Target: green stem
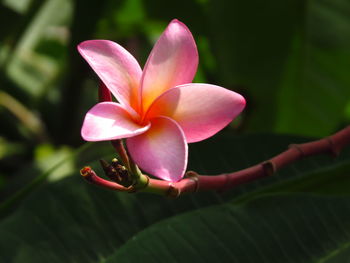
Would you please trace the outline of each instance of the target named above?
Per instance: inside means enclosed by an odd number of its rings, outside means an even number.
[[[13,97],[4,91],[0,91],[0,106],[4,107],[10,112],[40,141],[44,141],[47,140],[47,135],[45,131],[45,127],[41,119],[32,112],[21,103]]]
[[[130,165],[130,161],[122,140],[112,140],[111,142],[113,146],[117,152],[124,166],[130,171],[131,169]]]

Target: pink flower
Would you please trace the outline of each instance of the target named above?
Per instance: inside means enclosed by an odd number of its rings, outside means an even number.
[[[229,124],[243,109],[245,105],[245,100],[241,95],[218,86],[207,84],[191,83],[197,70],[198,56],[196,45],[189,29],[182,23],[175,19],[168,26],[155,45],[146,63],[143,72],[134,57],[120,45],[108,40],[91,40],[80,43],[78,49],[80,53],[93,69],[119,102],[103,102],[96,105],[86,114],[81,133],[84,140],[89,141],[101,141],[125,138],[129,152],[134,162],[146,172],[165,180],[172,181],[178,181],[183,177],[187,164],[188,148],[187,143],[197,142],[212,136]]]

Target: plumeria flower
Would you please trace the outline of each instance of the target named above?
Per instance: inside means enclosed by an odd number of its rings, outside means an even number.
[[[175,182],[182,178],[187,166],[188,148],[187,143],[197,142],[212,136],[229,124],[243,109],[245,105],[245,99],[239,94],[215,85],[191,83],[196,73],[198,62],[198,54],[195,42],[189,29],[182,23],[175,19],[168,26],[156,43],[147,61],[143,71],[134,57],[126,50],[116,43],[106,40],[91,40],[80,43],[77,49],[80,53],[119,102],[102,102],[97,104],[86,114],[81,133],[84,140],[89,141],[102,141],[126,138],[126,144],[130,155],[135,163],[146,172],[162,179]]]

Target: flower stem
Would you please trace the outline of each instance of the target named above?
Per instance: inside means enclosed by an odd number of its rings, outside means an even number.
[[[147,176],[143,174],[142,173],[138,167],[128,155],[128,154],[124,146],[124,144],[122,140],[113,140],[111,142],[114,147],[119,155],[123,163],[131,174],[133,182],[133,187],[137,190],[138,190],[147,186],[148,184],[148,176]]]
[[[107,188],[112,190],[121,191],[129,191],[129,188],[122,186],[114,182],[109,181],[102,178],[98,176],[97,175],[91,168],[92,167],[85,167],[80,170],[80,173],[85,180],[93,184]]]
[[[169,182],[161,180],[149,178],[140,172],[138,174],[138,183],[128,188],[122,187],[120,191],[114,185],[105,187],[119,191],[138,192],[145,192],[163,195],[171,197],[177,197],[185,193],[193,193],[199,191],[215,190],[220,191],[232,189],[234,187],[254,180],[272,175],[283,167],[296,161],[309,156],[328,153],[337,156],[344,147],[350,144],[350,126],[348,126],[338,132],[328,137],[318,140],[301,144],[293,144],[285,151],[263,162],[248,168],[235,172],[222,174],[214,176],[204,175],[199,175],[194,172],[187,172],[186,177],[178,182]]]
[[[146,187],[148,184],[148,177],[142,174],[140,170],[130,157],[129,159],[128,154],[124,146],[124,144],[122,140],[118,139],[119,140],[112,140],[111,142],[113,146],[117,152],[123,164],[131,174],[133,182],[134,182],[133,185],[134,189],[138,189]],[[112,101],[112,97],[111,93],[104,83],[100,82],[98,91],[99,99],[100,102],[108,101]]]
[[[124,149],[123,141],[118,139],[119,140],[112,140],[111,142],[116,151],[121,159],[121,160],[123,164],[129,171],[131,170],[129,158],[127,152],[125,148]]]

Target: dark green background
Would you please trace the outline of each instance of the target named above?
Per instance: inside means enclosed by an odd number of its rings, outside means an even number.
[[[154,43],[170,21],[175,18],[185,23],[194,35],[199,50],[200,62],[195,81],[219,85],[241,93],[247,100],[247,108],[221,135],[217,135],[208,141],[190,145],[189,168],[205,173],[213,174],[241,169],[266,159],[286,148],[288,144],[326,136],[344,127],[350,121],[350,0],[245,0],[181,0],[175,1],[153,0],[1,0],[0,5],[0,201],[0,262],[103,262],[136,261],[140,259],[163,262],[195,262],[201,254],[201,261],[256,262],[345,262],[350,259],[349,244],[349,153],[334,160],[326,157],[314,158],[282,170],[279,177],[254,182],[224,194],[205,193],[172,201],[149,195],[120,195],[86,185],[78,175],[78,170],[88,163],[97,168],[96,160],[101,157],[110,158],[114,155],[108,143],[95,143],[85,146],[80,136],[80,128],[86,111],[96,103],[98,78],[76,51],[78,42],[90,39],[110,39],[122,45],[132,53],[143,66]]]

